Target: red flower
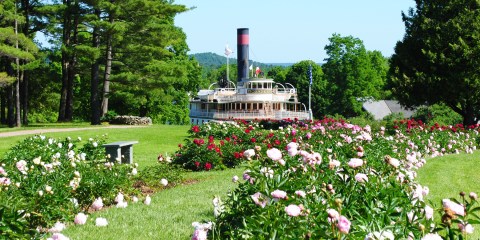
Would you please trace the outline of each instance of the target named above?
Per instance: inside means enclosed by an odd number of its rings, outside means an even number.
[[[222,140],[220,140],[220,145],[223,146],[224,146],[225,142]]]
[[[256,142],[256,139],[255,138],[251,138],[251,142],[254,143]]]
[[[228,137],[226,137],[225,140],[229,142],[231,139]]]
[[[250,130],[249,129],[245,129],[245,133],[248,133],[246,134],[250,133]]]
[[[277,139],[274,141],[275,145],[280,145],[281,144],[280,140]]]
[[[217,153],[220,153],[220,148],[218,147],[216,147],[215,150]]]
[[[209,137],[209,143],[213,143],[214,142],[214,138],[211,134]]]
[[[206,163],[205,164],[205,170],[207,170],[207,171],[211,169],[212,168],[212,164],[208,162]]]
[[[195,160],[195,164],[198,169],[200,165],[200,162],[196,161]]]
[[[272,148],[272,144],[268,143],[270,144],[267,144],[267,147],[268,149]]]
[[[195,133],[197,133],[201,130],[200,129],[198,125],[196,125],[192,127],[192,131]]]

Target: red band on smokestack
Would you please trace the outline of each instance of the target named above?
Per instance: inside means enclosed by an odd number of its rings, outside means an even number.
[[[249,43],[249,35],[247,34],[241,34],[243,35],[238,35],[237,38],[237,43],[241,45],[248,45]]]

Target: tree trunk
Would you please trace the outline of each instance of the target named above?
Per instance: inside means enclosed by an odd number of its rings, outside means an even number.
[[[29,94],[28,90],[29,84],[29,78],[28,71],[23,71],[22,74],[22,78],[21,91],[20,95],[21,97],[22,119],[22,124],[24,125],[28,125],[29,102]],[[29,0],[22,0],[21,3],[22,4],[23,14],[25,17],[23,25],[22,31],[25,35],[26,36],[30,37],[32,36],[30,32],[30,10],[31,6]]]
[[[28,114],[29,110],[28,105],[29,94],[28,89],[29,77],[27,72],[24,72],[23,75],[23,80],[21,96],[22,96],[22,110],[23,108],[22,114],[23,112],[22,121],[23,119],[22,124],[25,126],[29,125],[28,124]]]
[[[63,45],[62,50],[62,86],[61,88],[59,108],[58,121],[62,122],[66,121],[67,96],[68,89],[69,61],[68,62],[69,56],[68,52],[66,48],[70,48],[70,39],[71,35],[70,31],[71,27],[70,19],[71,15],[69,10],[70,8],[70,0],[64,0],[63,3],[67,8],[64,13],[63,26],[62,41]]]
[[[15,94],[15,106],[16,116],[15,126],[17,127],[21,127],[21,114],[20,93],[20,60],[17,56],[17,58],[15,58],[16,69],[16,73]],[[18,51],[19,46],[18,39],[18,22],[16,18],[17,13],[16,6],[15,9],[15,13],[14,28],[16,40],[15,43],[15,47]]]
[[[104,80],[103,88],[102,109],[102,116],[105,116],[108,111],[108,101],[110,89],[110,78],[112,62],[112,39],[111,34],[107,34],[106,49],[106,62]],[[114,20],[112,19],[114,18],[112,14],[110,14],[109,19],[110,25],[112,25]]]
[[[14,88],[13,86],[9,86],[7,89],[7,103],[8,107],[7,112],[7,123],[9,127],[13,127],[15,126],[15,122],[14,105]]]
[[[101,113],[99,98],[99,66],[100,64],[98,59],[95,59],[92,65],[91,74],[91,94],[90,98],[91,106],[91,125],[100,125],[101,123],[100,119]],[[99,29],[98,27],[94,27],[92,35],[92,46],[98,49],[100,46],[100,40]],[[94,14],[100,19],[100,12],[97,8]]]
[[[0,118],[1,124],[5,124],[7,123],[6,116],[6,110],[5,112],[7,105],[6,99],[7,97],[7,93],[6,89],[2,89],[1,93],[0,108]]]

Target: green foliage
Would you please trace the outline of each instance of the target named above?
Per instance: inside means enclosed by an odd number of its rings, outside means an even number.
[[[328,83],[325,92],[329,94],[326,98],[331,100],[325,108],[325,115],[340,114],[346,117],[352,117],[359,116],[362,111],[362,99],[367,98],[378,99],[387,95],[383,90],[386,81],[387,63],[386,59],[377,51],[370,52],[366,50],[361,40],[352,36],[342,37],[335,33],[329,40],[330,44],[325,47],[328,56],[327,61],[322,67],[325,74],[325,78]]]
[[[1,190],[15,199],[23,199],[23,201],[18,201],[18,205],[11,206],[8,210],[22,208],[24,212],[24,219],[29,223],[24,228],[24,233],[29,234],[39,226],[46,229],[58,221],[67,221],[72,220],[74,213],[81,211],[87,212],[94,199],[102,197],[106,205],[112,203],[115,196],[119,191],[127,192],[132,191],[130,178],[131,166],[125,165],[119,165],[105,161],[105,152],[101,146],[103,139],[91,139],[82,145],[80,139],[74,140],[70,138],[58,139],[48,138],[44,136],[34,136],[24,140],[10,149],[1,160],[3,175],[7,177],[9,183],[3,186]]]
[[[475,199],[452,199],[453,202],[465,204],[466,215],[452,214],[450,207],[446,206],[440,210],[444,220],[448,217],[454,225],[450,225],[445,221],[437,227],[423,231],[417,226],[430,226],[434,223],[429,214],[434,210],[423,200],[429,189],[414,182],[415,169],[424,165],[427,157],[462,152],[472,153],[476,146],[470,133],[459,127],[428,127],[421,122],[410,120],[399,120],[393,128],[394,135],[387,135],[384,127],[374,130],[369,126],[362,127],[340,120],[326,119],[312,123],[292,122],[289,126],[281,127],[264,135],[264,130],[254,123],[240,125],[249,136],[255,136],[258,141],[253,142],[243,141],[244,146],[254,153],[244,153],[250,160],[239,187],[229,194],[229,198],[222,207],[216,206],[222,213],[217,217],[213,226],[212,239],[234,239],[251,238],[268,239],[280,237],[284,239],[313,238],[330,239],[362,239],[369,235],[386,231],[396,239],[406,238],[409,234],[420,240],[428,232],[457,236],[463,235],[456,223],[471,224],[477,223],[479,219],[476,214],[480,209]],[[348,230],[342,230],[339,221],[341,215],[349,223]],[[204,144],[196,138],[194,147],[199,155],[198,147]],[[204,131],[194,126],[191,132],[199,134]],[[217,130],[212,127],[204,130],[213,132]],[[361,161],[360,165],[354,165],[354,161]],[[290,213],[290,207],[298,210]],[[207,159],[211,159],[211,155],[205,155]]]
[[[318,65],[311,61],[302,61],[291,66],[286,73],[284,83],[289,83],[297,88],[298,97],[300,102],[304,103],[308,109],[309,95],[310,79],[308,71],[311,65],[312,71],[311,100],[312,104],[312,108],[313,116],[317,118],[324,116],[331,101],[328,97],[327,86],[327,80],[325,77],[321,66]],[[281,80],[282,76],[278,78]]]
[[[427,124],[432,125],[436,123],[440,125],[454,125],[462,121],[462,116],[457,113],[447,106],[443,104],[435,104],[430,106],[423,106],[418,108],[415,113],[412,117],[415,119],[421,120]]]
[[[171,164],[167,162],[171,159],[168,157],[159,156],[159,164],[149,166],[141,170],[136,178],[137,184],[141,183],[155,190],[163,189],[167,187],[173,187],[183,182],[184,180],[184,174],[185,170],[177,165]],[[161,185],[160,179],[168,179],[168,186]]]
[[[478,89],[479,76],[476,70],[480,60],[477,56],[480,52],[478,42],[480,38],[480,21],[477,14],[480,9],[479,1],[468,0],[444,1],[428,1],[422,0],[416,2],[415,9],[411,8],[408,14],[402,14],[406,32],[403,40],[398,42],[390,62],[391,83],[393,95],[405,106],[419,106],[427,103],[431,105],[437,103],[444,103],[462,116],[464,125],[475,124],[475,119],[479,119],[480,93]]]

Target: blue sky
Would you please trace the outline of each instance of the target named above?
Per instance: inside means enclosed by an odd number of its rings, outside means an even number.
[[[334,32],[344,36],[352,36],[361,39],[368,50],[380,50],[385,57],[392,56],[396,42],[403,38],[405,30],[401,17],[401,11],[407,12],[410,7],[415,7],[415,0],[298,0],[294,1],[276,0],[175,0],[175,4],[180,4],[196,8],[177,16],[175,22],[187,35],[187,42],[192,53],[212,52],[223,55],[226,43],[236,53],[236,28],[249,28],[250,38],[250,59],[266,63],[294,63],[304,60],[312,60],[316,62],[323,62],[326,57],[324,47],[329,43],[328,39]]]

